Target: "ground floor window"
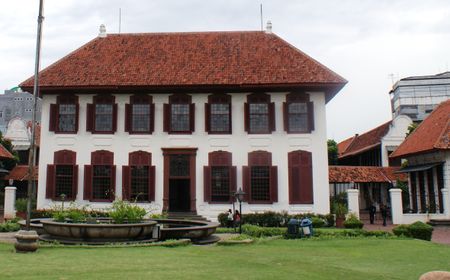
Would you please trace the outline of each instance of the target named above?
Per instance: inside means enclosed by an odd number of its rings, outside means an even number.
[[[206,202],[217,203],[231,203],[233,199],[233,194],[236,190],[236,167],[232,165],[232,155],[230,152],[222,151],[217,151],[209,153],[208,166],[204,166],[204,198]]]

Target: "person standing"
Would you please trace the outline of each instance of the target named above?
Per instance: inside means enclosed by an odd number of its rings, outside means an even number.
[[[383,222],[383,226],[386,226],[387,213],[387,209],[386,205],[382,204],[380,206],[380,211],[382,216]]]
[[[234,221],[235,227],[239,226],[241,221],[241,215],[239,211],[237,210],[235,210],[234,219]]]
[[[228,210],[227,223],[227,227],[229,228],[233,227],[233,214],[231,209]]]
[[[372,203],[370,207],[369,207],[370,223],[370,224],[374,224],[374,221],[376,212],[376,208],[374,204]]]

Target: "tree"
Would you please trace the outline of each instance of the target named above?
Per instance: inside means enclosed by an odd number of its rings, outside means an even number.
[[[408,129],[407,134],[406,132],[406,136],[408,136],[418,127],[418,123],[416,123],[414,122],[410,124],[407,129]]]
[[[328,164],[331,165],[337,165],[338,163],[338,149],[336,141],[332,140],[334,139],[329,139],[328,141],[327,139],[328,153]]]

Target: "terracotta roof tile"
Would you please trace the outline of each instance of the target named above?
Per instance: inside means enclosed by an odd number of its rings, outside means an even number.
[[[390,157],[403,157],[419,153],[430,152],[436,150],[442,149],[446,150],[450,149],[450,99],[443,102],[435,108],[431,114],[416,128],[412,134],[408,136],[402,144],[392,153]]]
[[[365,133],[360,135],[356,135],[353,137],[345,140],[339,143],[338,146],[346,147],[343,152],[339,154],[339,158],[342,158],[360,153],[368,150],[369,149],[381,144],[381,140],[389,131],[392,121],[389,121]]]
[[[355,138],[357,136],[353,136],[337,144],[338,151],[338,155],[344,154],[346,150]]]
[[[359,183],[370,183],[368,182],[381,183],[385,182],[387,183],[398,180],[407,181],[407,178],[405,174],[395,174],[394,172],[400,169],[399,167],[388,167],[366,166],[329,166],[329,183],[348,183],[352,182]]]
[[[1,158],[6,159],[13,159],[13,155],[2,145],[0,143],[0,160]]]
[[[21,181],[28,180],[28,166],[26,165],[16,165],[5,178],[5,180],[13,179],[14,180]],[[38,179],[38,168],[37,166],[35,167],[34,180],[37,181]]]
[[[43,70],[40,75],[40,89],[50,89],[54,87],[73,87],[77,88],[100,87],[181,87],[199,85],[207,86],[228,85],[242,86],[247,85],[319,85],[337,88],[336,92],[345,85],[346,80],[274,34],[257,31],[239,32],[156,33],[128,34],[108,34],[106,38],[96,38]],[[20,85],[23,89],[30,90],[33,85],[33,76]]]

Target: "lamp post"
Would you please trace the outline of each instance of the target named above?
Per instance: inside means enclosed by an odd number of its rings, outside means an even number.
[[[237,192],[234,193],[236,199],[238,200],[239,204],[239,213],[240,217],[239,226],[239,232],[241,235],[242,231],[242,202],[246,193],[240,188],[239,188]]]

